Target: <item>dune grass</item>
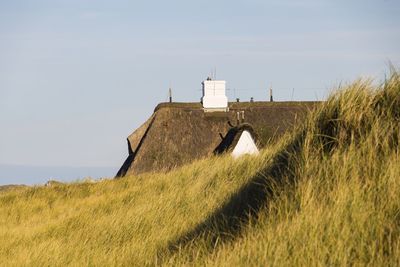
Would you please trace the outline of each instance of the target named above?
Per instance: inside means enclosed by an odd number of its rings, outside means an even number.
[[[398,74],[393,73],[392,77],[381,88],[374,88],[369,81],[358,81],[337,92],[318,110],[311,115],[300,135],[292,138],[292,142],[297,142],[296,148],[288,151],[291,157],[290,166],[280,170],[282,184],[274,188],[264,206],[234,239],[219,243],[215,236],[223,238],[218,228],[211,227],[200,236],[184,246],[167,261],[172,265],[183,264],[222,266],[258,266],[262,265],[277,266],[363,265],[374,266],[400,266],[400,156],[399,152],[400,128],[400,80]],[[266,180],[271,179],[271,173],[267,168],[263,171]],[[277,163],[271,160],[272,165]]]
[[[151,265],[157,262],[157,252],[167,247],[170,241],[189,231],[221,205],[233,193],[268,162],[270,151],[263,151],[264,156],[259,158],[245,157],[235,162],[228,156],[203,160],[166,174],[150,174],[113,180],[104,180],[98,183],[81,183],[62,185],[51,187],[39,187],[0,194],[0,261],[8,266],[17,265],[41,266],[46,265],[58,266],[63,265]]]
[[[387,266],[400,265],[400,156],[399,152],[400,128],[400,77],[395,71],[382,86],[373,86],[367,81],[358,81],[334,93],[327,102],[310,114],[304,126],[287,135],[277,144],[264,150],[256,157],[246,156],[234,161],[229,155],[202,160],[167,173],[154,173],[95,183],[79,183],[22,189],[0,193],[0,262],[7,266],[113,265],[136,266],[168,265],[175,266],[199,265],[220,266],[368,265]]]

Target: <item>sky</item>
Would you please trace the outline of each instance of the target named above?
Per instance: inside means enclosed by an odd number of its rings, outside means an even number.
[[[226,80],[229,100],[239,98],[243,101],[268,99],[268,88],[273,87],[275,100],[325,100],[333,88],[359,78],[371,77],[380,82],[388,71],[388,62],[400,67],[400,0],[342,0],[332,1],[318,0],[221,0],[188,1],[68,0],[0,0],[0,184],[41,184],[51,178],[68,181],[90,176],[97,178],[114,175],[128,155],[126,137],[151,115],[156,105],[167,100],[168,88],[172,87],[174,101],[188,102],[201,100],[201,82],[215,69],[217,78]]]

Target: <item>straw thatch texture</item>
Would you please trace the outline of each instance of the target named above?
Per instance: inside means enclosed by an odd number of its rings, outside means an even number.
[[[221,112],[205,113],[200,103],[162,103],[157,106],[152,117],[128,137],[128,144],[129,156],[119,171],[116,177],[152,171],[168,170],[200,158],[211,156],[224,137],[233,126],[245,122],[251,124],[258,138],[258,146],[262,147],[274,141],[296,124],[301,123],[307,111],[315,106],[317,102],[242,102],[242,103],[229,103],[229,112]],[[240,121],[237,121],[237,112],[244,112],[244,121],[240,113]]]

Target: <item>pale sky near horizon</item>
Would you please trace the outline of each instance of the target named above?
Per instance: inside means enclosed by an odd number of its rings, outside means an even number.
[[[45,179],[25,177],[21,180],[7,180],[9,173],[2,171],[2,166],[15,165],[48,167],[55,172],[52,177],[68,177],[49,167],[64,166],[88,168],[95,167],[109,168],[116,172],[127,156],[126,137],[149,117],[157,103],[167,100],[168,87],[172,86],[175,101],[200,101],[200,83],[213,69],[217,68],[217,78],[226,80],[230,101],[237,97],[247,101],[252,95],[257,100],[267,100],[268,88],[273,87],[276,100],[323,100],[334,86],[362,77],[371,77],[381,81],[388,69],[388,61],[400,67],[400,0],[341,0],[337,1],[287,0],[160,1],[26,0],[0,1],[0,184],[15,182],[34,183]]]

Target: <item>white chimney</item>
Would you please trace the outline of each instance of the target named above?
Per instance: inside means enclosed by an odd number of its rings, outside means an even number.
[[[228,111],[228,99],[226,95],[226,82],[221,80],[217,81],[218,80],[212,80],[208,77],[207,80],[203,81],[202,84],[203,97],[202,98],[203,107],[205,111]]]

